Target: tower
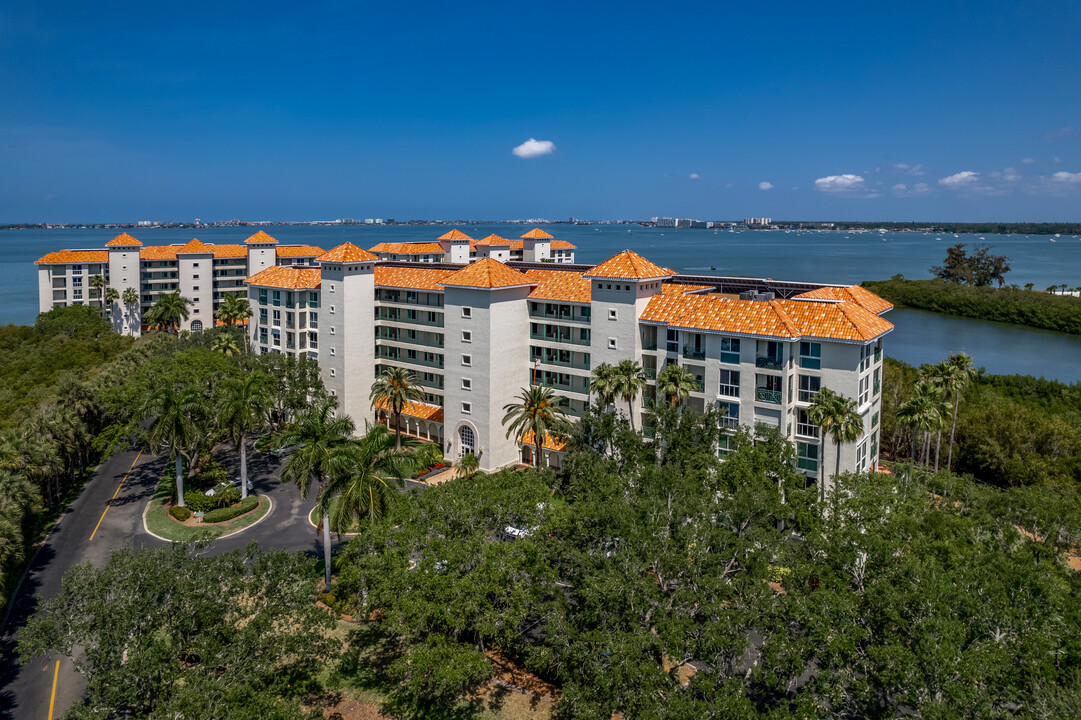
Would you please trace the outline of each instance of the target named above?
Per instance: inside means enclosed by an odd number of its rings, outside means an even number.
[[[143,243],[126,232],[105,243],[108,250],[108,287],[114,288],[121,295],[112,308],[106,306],[107,314],[114,331],[125,335],[138,336],[141,332],[141,278],[140,249]],[[129,287],[136,292],[137,296],[135,303],[125,303],[124,296]]]

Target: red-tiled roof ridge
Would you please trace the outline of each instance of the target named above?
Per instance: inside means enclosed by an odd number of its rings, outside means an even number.
[[[637,279],[668,278],[673,274],[631,250],[625,250],[592,268],[584,277],[591,278]]]
[[[531,280],[522,273],[512,269],[492,258],[484,258],[474,262],[444,278],[439,284],[445,286],[483,288],[500,288],[536,285],[536,282]]]
[[[454,228],[437,238],[437,240],[472,240],[472,238],[456,228]]]
[[[264,287],[271,287],[294,290],[301,289],[314,289],[320,287],[321,281],[321,271],[316,268],[299,267],[286,265],[269,267],[246,279],[245,282],[250,285]]]
[[[315,262],[326,263],[371,262],[380,259],[370,252],[363,249],[350,242],[345,242],[320,255],[315,258]]]
[[[213,246],[204,243],[196,238],[194,238],[181,247],[176,250],[177,254],[182,254],[205,253],[213,254],[214,250]]]
[[[143,243],[128,233],[124,232],[106,243],[105,247],[132,246],[142,246]]]
[[[493,233],[481,239],[476,241],[476,244],[503,245],[509,245],[513,243],[510,240],[497,235]]]
[[[35,264],[59,264],[82,263],[103,263],[108,262],[108,250],[62,250],[48,253],[44,256],[35,261]]]
[[[271,236],[262,230],[259,230],[244,241],[245,244],[272,243],[278,243],[277,239]]]
[[[534,229],[526,233],[521,236],[522,239],[551,239],[555,237],[539,228],[534,228]]]
[[[788,332],[794,336],[801,334],[801,329],[792,319],[785,310],[781,302],[775,300],[769,301],[769,305],[783,324]]]

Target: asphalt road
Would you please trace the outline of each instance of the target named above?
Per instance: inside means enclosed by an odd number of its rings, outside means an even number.
[[[60,592],[62,575],[74,564],[87,561],[102,567],[112,549],[129,545],[144,547],[165,544],[144,532],[141,516],[161,477],[163,460],[134,450],[115,454],[96,469],[34,557],[15,596],[0,639],[0,720],[44,720],[61,717],[66,709],[82,697],[85,685],[67,657],[44,657],[21,666],[14,652],[14,633],[44,600]],[[249,452],[249,471],[254,493],[270,496],[275,506],[263,521],[231,537],[214,542],[212,552],[224,552],[243,547],[255,540],[262,548],[277,548],[321,554],[321,543],[306,516],[314,504],[314,491],[303,501],[294,485],[283,485],[278,479],[281,461],[270,454]],[[239,468],[239,459],[231,446],[214,453],[231,469]]]

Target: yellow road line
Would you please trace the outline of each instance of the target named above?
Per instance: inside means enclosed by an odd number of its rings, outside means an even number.
[[[103,520],[112,502],[118,494],[120,489],[133,468],[141,456],[141,450],[123,477],[114,494],[107,504],[103,513],[90,537],[88,542],[93,540],[95,535]]]
[[[60,662],[58,660],[55,665],[53,682],[48,715],[48,720],[52,720],[54,711],[55,697]]]

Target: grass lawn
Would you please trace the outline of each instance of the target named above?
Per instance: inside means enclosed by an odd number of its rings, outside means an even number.
[[[209,524],[186,525],[177,521],[168,514],[166,501],[168,496],[167,490],[164,494],[160,490],[151,501],[151,505],[146,514],[146,527],[154,534],[172,541],[181,542],[191,542],[201,540],[212,540],[250,526],[268,513],[271,505],[267,496],[259,496],[259,505],[252,511],[226,522]]]

